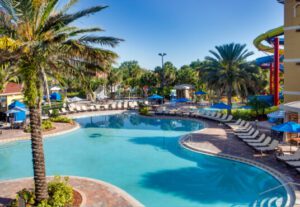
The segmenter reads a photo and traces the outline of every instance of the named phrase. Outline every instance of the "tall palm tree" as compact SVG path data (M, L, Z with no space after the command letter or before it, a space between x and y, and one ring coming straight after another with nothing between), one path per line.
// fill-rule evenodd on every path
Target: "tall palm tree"
M84 83L86 79L86 74L97 68L104 68L113 62L117 55L111 51L93 47L92 44L95 44L114 47L122 40L112 37L106 37L95 35L89 33L103 31L99 28L92 28L84 29L69 25L75 21L82 17L96 13L106 8L106 6L96 6L73 13L70 12L70 8L78 1L70 0L62 7L58 6L58 0L0 0L1 12L0 18L5 21L0 21L0 61L13 64L18 68L18 74L24 78L24 92L25 100L29 108L31 133L31 142L33 161L35 188L36 199L38 203L47 198L47 187L45 169L45 165L41 127L41 111L43 80L43 74L54 77L58 74L65 76L76 76Z
M217 90L220 94L225 93L227 97L228 101L228 105L232 106L232 97L234 92L238 93L242 90L246 90L250 80L251 80L250 76L249 69L254 67L252 63L247 62L247 58L254 54L246 49L246 45L232 43L219 46L215 46L216 51L211 50L209 51L212 55L205 58L206 60L202 75L204 80L206 81L209 87L214 90ZM227 113L231 113L231 109L229 109Z

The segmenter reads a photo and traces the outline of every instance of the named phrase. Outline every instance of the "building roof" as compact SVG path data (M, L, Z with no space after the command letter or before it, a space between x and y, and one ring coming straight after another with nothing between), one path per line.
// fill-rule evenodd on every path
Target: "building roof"
M22 93L22 85L17 83L10 82L8 83L7 83L3 91L1 93L0 91L0 95L9 94L17 94Z
M290 111L300 113L300 101L297 101L293 102L287 103L283 105L283 109L286 111Z
M175 85L174 89L175 88L177 90L187 90L194 89L194 86L190 84L181 84L179 85Z

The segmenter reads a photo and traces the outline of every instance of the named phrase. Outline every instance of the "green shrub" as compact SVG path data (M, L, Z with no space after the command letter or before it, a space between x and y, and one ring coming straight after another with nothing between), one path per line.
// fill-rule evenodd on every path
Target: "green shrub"
M43 120L42 123L42 130L46 130L53 129L54 128L52 122L49 120Z
M254 115L252 110L248 109L234 109L233 111L232 109L232 114L234 118L234 119L238 120L236 119L241 119L245 120L250 121L254 119Z
M139 110L139 114L147 116L149 115L149 108L145 106L144 107L140 107Z
M43 201L37 205L36 204L34 191L26 189L24 189L17 193L16 199L15 199L11 202L9 206L12 207L18 207L20 206L19 201L21 199L25 202L25 206L28 207L64 207L71 206L73 202L73 191L72 187L68 183L68 178L62 178L58 176L56 176L53 181L49 182L48 185L48 191L49 197L48 199Z
M73 120L67 117L62 116L58 116L56 117L52 117L49 119L53 122L65 123L69 123L73 124L75 122Z
M53 109L53 114L52 112L51 117L58 117L59 115L59 110L57 109Z
M68 183L68 178L55 177L53 181L51 181L48 185L48 192L49 196L48 203L50 206L61 207L63 207L71 205L73 200L73 192L72 188Z

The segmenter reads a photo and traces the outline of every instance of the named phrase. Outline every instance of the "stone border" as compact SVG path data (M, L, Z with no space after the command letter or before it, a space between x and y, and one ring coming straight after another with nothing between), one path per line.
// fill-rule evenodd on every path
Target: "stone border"
M76 176L61 175L61 177L67 177L71 179L73 178L74 179L83 180L91 182L104 186L110 191L115 193L122 197L129 203L133 206L136 207L145 207L145 206L132 196L128 193L120 188L107 182L100 180L91 178ZM33 180L33 177L26 177L24 178L14 179L10 180L6 180L0 181L0 185L2 183L12 183L27 180ZM81 194L82 198L82 202L80 206L85 207L87 199L85 193L84 193L76 188L73 189L75 190ZM47 178L54 178L54 176L47 176Z

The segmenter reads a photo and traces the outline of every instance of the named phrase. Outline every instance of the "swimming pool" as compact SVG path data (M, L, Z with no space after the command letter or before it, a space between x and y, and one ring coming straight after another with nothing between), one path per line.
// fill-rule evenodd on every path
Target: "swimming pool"
M192 131L202 129L204 125L200 122L185 120L146 118L133 114L116 115L92 117L78 119L81 128L73 132L45 140L45 151L47 170L47 175L73 175L100 179L111 183L125 190L146 206L153 207L196 207L257 206L254 204L268 203L272 206L284 206L287 198L287 193L283 187L269 193L261 195L259 194L274 187L280 185L279 181L264 171L252 166L241 163L189 151L181 147L178 142L179 137ZM32 176L30 141L24 141L0 146L0 179L8 179Z

